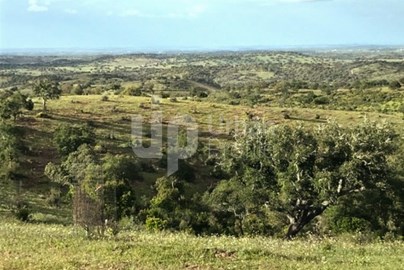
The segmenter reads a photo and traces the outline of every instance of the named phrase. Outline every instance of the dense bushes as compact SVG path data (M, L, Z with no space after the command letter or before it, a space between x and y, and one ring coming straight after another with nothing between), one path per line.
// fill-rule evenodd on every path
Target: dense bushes
M85 125L74 125L62 124L64 125L59 125L55 131L54 136L54 140L58 149L59 153L64 156L66 156L71 153L77 150L79 146L83 144L87 144L91 145L95 143L95 135L92 129Z

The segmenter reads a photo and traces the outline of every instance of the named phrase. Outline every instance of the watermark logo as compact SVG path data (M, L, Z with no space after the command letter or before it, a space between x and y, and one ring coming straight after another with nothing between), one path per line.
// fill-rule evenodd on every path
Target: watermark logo
M167 177L178 171L179 160L183 160L191 157L197 152L198 146L198 125L194 118L189 115L179 115L173 116L167 121L163 123L163 111L152 112L148 120L143 115L132 115L132 122L131 130L132 138L132 148L134 152L139 158L150 159L156 159L167 158ZM163 135L165 131L166 136Z

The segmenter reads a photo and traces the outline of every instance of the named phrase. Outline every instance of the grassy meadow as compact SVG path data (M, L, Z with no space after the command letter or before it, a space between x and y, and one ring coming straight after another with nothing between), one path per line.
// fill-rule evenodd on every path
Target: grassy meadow
M10 221L1 221L0 226L0 269L7 269L345 269L401 269L404 262L404 243L400 241L385 242L371 241L366 237L360 235L321 239L309 238L292 241L286 241L262 237L245 237L239 238L222 236L218 237L198 237L180 233L157 233L134 230L120 233L117 237L108 237L97 240L91 240L85 237L84 232L80 229L69 226L36 224L26 224Z

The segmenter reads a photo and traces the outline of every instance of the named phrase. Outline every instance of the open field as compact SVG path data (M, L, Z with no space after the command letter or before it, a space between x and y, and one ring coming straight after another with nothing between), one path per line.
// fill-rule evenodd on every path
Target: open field
M249 238L217 237L198 237L176 233L150 233L142 231L123 232L116 238L112 237L99 240L87 240L80 229L53 225L41 225L10 222L1 221L0 226L0 268L5 269L160 269L341 269L345 268L354 269L401 269L404 262L404 245L403 241L391 242L367 242L366 237L356 236L349 236L319 240L313 239L304 239L287 242L282 240L260 237Z

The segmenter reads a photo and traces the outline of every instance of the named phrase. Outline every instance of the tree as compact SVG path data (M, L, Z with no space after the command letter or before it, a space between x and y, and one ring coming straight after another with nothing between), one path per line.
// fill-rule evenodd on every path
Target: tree
M64 161L59 165L49 163L45 169L45 175L54 182L69 188L70 192L73 196L73 216L76 224L81 225L86 228L89 233L93 233L93 228L101 228L103 232L105 225L105 220L108 220L108 224L115 230L117 222L123 217L133 215L133 211L135 204L135 199L131 181L133 177L138 174L138 167L129 157L119 156L107 156L101 161L90 146L83 144L74 152L70 153Z
M95 143L95 135L92 129L86 125L72 125L62 124L57 127L54 134L54 140L57 146L58 150L61 155L66 156L75 151L83 144L87 144L91 145Z
M175 177L171 176L172 177L164 177L157 179L156 184L155 182L156 195L151 199L147 217L149 219L151 218L160 220L163 223L167 225L172 228L178 228L180 222L181 216L184 211L181 210L185 206L184 187L184 183Z
M16 176L20 167L20 154L19 150L21 143L19 140L18 132L15 127L9 124L0 122L0 161L1 159L0 168L0 177L4 177L5 179L12 180L16 180Z
M70 153L66 159L59 166L52 163L48 164L45 169L45 175L54 182L69 188L69 192L73 197L73 217L75 224L83 226L89 235L94 234L94 228L102 228L98 233L103 233L105 217L103 211L103 203L102 188L104 184L104 180L102 170L99 159L89 145L82 145L74 152Z
M250 176L244 175L244 181L235 177L231 179L221 181L209 195L204 197L205 202L211 209L210 213L214 218L214 222L210 224L212 231L217 231L221 233L236 235L255 234L266 234L273 233L271 226L265 219L265 209L266 195L261 193L264 190L258 190L254 186L253 181L245 180ZM261 217L255 222L250 222L256 218L254 217ZM265 227L258 224L265 224Z
M107 178L112 179L116 179L123 180L128 183L133 183L136 181L143 180L141 174L141 169L139 165L137 160L133 157L128 155L113 155L107 154L103 160L103 164L104 172Z
M61 90L59 84L55 82L48 80L39 80L34 86L33 90L35 95L38 97L42 98L43 104L43 111L46 111L47 109L46 105L48 100L57 99L59 98L61 94Z
M266 127L261 123L250 123L243 135L237 138L230 151L226 151L223 161L224 168L235 175L230 181L240 182L248 194L247 190L254 191L250 197L242 201L243 207L237 206L239 216L251 214L252 207L246 207L252 202L266 206L269 210L278 212L288 220L288 228L285 237L289 239L294 237L308 224L315 218L320 215L330 206L338 204L342 198L366 191L373 190L387 189L391 187L390 182L392 171L389 161L389 156L393 155L397 148L396 140L397 136L393 129L387 125L379 125L372 123L366 122L359 126L352 128L343 128L334 123L322 124L315 130L306 128L302 125L291 127L286 125L270 127Z
M141 170L137 160L134 157L121 155L107 155L102 161L103 174L105 179L104 194L105 212L110 219L117 221L123 218L121 217L134 215L134 210L136 202L134 191L132 187L136 181L142 180Z
M13 208L13 212L17 218L23 221L28 221L30 214L28 202L25 202L21 196L21 187L23 178L21 167L22 161L21 156L22 156L20 151L23 145L20 139L22 134L20 129L13 125L4 122L0 122L0 180L6 180L7 185L11 185L15 192L15 196L10 206Z
M8 119L13 118L15 122L16 118L21 115L23 109L29 110L33 110L34 104L31 99L24 95L19 92L15 92L13 93L7 93L3 95L1 100L0 103L0 117L3 119Z
M146 228L153 230L161 230L167 228L179 230L191 231L198 234L206 233L208 230L208 212L198 195L185 192L189 186L187 183L174 176L158 178L155 184L156 194L150 201L150 205L146 212Z

